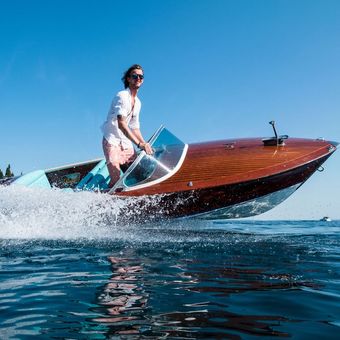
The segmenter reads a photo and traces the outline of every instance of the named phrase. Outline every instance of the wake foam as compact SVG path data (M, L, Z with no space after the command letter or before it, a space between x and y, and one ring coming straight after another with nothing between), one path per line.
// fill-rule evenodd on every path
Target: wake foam
M109 237L121 227L118 216L122 209L128 210L128 206L131 205L131 198L123 199L104 194L97 194L90 192L65 192L59 189L49 190L50 189L29 188L18 186L9 186L7 187L0 187L0 239L30 239L34 238L53 239L71 239L82 237L92 239Z
M78 241L87 240L101 241L119 240L133 242L174 242L193 241L197 240L197 236L190 231L206 227L211 222L186 219L170 220L164 218L158 219L167 209L161 205L162 196L148 197L121 198L106 194L81 191L82 192L67 192L57 189L29 188L21 186L0 187L0 240L74 240ZM149 212L157 206L157 215L152 216Z

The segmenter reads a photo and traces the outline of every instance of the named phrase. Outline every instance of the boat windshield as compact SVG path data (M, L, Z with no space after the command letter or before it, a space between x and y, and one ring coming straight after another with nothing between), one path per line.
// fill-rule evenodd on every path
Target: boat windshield
M143 150L139 155L120 180L119 180L111 191L127 191L149 186L160 182L172 176L180 167L186 154L187 144L184 143L164 127L161 127L151 139L150 143L154 151L153 155L147 155Z

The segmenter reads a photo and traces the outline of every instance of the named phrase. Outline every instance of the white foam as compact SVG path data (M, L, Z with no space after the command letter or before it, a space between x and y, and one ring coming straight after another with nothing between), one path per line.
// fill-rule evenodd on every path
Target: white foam
M65 192L56 189L54 190L34 188L35 189L18 186L10 186L6 187L0 187L0 239L34 239L38 238L47 239L72 239L81 237L90 238L104 238L119 228L117 221L117 217L121 209L129 204L131 199L122 199L104 194L97 194L89 192Z
M134 242L180 242L184 240L196 241L198 237L194 234L189 236L184 230L198 229L211 223L206 221L188 220L171 221L165 220L152 222L152 216L147 212L149 207L157 207L157 213L161 213L164 208L160 203L161 196L134 198L121 198L110 195L90 192L68 192L57 189L28 188L21 186L0 187L0 240L34 240L38 239L47 240L118 240ZM166 229L170 234L163 233Z

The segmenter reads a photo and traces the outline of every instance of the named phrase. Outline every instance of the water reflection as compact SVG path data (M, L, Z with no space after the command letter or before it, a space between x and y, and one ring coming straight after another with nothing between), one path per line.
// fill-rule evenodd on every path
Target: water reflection
M237 339L246 334L257 336L271 336L286 337L290 336L284 324L292 322L296 323L300 321L285 314L277 313L276 302L278 291L298 290L304 287L316 288L313 283L301 280L295 275L269 270L263 266L259 268L247 267L242 261L230 266L225 259L219 263L212 264L208 256L199 258L202 252L192 253L188 257L179 252L169 253L169 249L157 249L151 255L149 248L147 253L134 251L127 257L114 255L108 258L112 272L110 279L101 289L97 296L97 304L101 307L96 311L102 314L91 321L105 326L108 336L123 336L135 338L180 338L184 339L201 338L224 338ZM263 305L273 302L265 308L259 308L263 298ZM148 254L144 258L140 253ZM246 257L243 261L249 261Z
M261 269L248 269L233 267L228 268L212 267L211 266L207 272L203 267L195 272L198 281L203 282L210 283L209 285L199 286L194 286L187 289L198 292L208 292L220 296L233 294L252 291L271 290L281 290L302 287L309 287L316 288L316 285L311 282L298 280L295 276L287 273L268 273Z
M273 327L280 326L280 321L287 321L285 317L273 316L239 315L222 309L223 305L216 305L209 303L201 305L210 308L218 307L220 310L208 310L184 312L177 312L165 314L159 317L159 324L164 326L175 325L171 328L167 327L165 333L171 337L190 338L219 338L238 339L242 338L236 333L244 333L253 335L280 336L289 336L289 333L277 331Z
M142 286L143 270L143 265L139 264L133 264L135 261L128 258L116 257L108 257L113 274L108 282L97 297L98 304L104 308L100 309L104 316L93 319L94 322L108 325L111 334L139 334L139 325L144 322L144 315L146 310L147 296Z
M231 312L232 307L228 303L232 295L261 290L282 290L311 285L310 283L298 282L288 274L275 274L265 273L264 270L247 269L235 267L231 268L226 268L215 266L202 265L202 262L189 263L186 272L180 275L181 279L188 278L188 282L184 281L180 284L173 282L177 290L186 290L182 305L183 311L170 312L155 316L155 324L168 336L178 338L221 338L240 339L239 333L261 336L272 336L287 337L291 335L287 332L278 330L282 322L290 322L288 318L278 315L257 315L247 314L248 307L243 305L244 314ZM204 302L184 303L188 301L204 299L208 299Z

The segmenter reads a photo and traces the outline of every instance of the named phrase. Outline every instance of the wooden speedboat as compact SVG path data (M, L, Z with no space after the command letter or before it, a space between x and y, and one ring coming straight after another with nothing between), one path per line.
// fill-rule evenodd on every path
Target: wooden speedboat
M288 136L278 136L273 122L271 122L275 136L270 138L231 139L191 144L184 143L162 126L150 140L154 153L151 157L141 152L113 188L108 189L109 177L104 158L46 170L41 170L29 173L13 180L11 184L20 184L33 187L55 187L72 191L88 190L123 197L134 197L121 213L125 214L128 210L130 216L140 216L153 218L194 216L201 218L233 218L253 216L264 212L278 205L295 191L316 171L337 148L338 143L317 139L288 138Z

